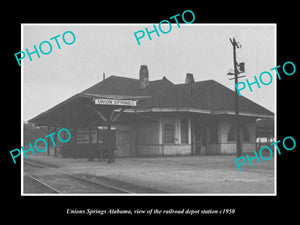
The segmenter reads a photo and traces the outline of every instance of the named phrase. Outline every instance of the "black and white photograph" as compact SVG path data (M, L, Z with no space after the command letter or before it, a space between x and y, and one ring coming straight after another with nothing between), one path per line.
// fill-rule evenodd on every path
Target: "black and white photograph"
M5 221L35 224L39 223L72 224L132 223L136 219L141 219L141 223L188 223L192 222L203 223L220 219L222 223L233 222L244 223L248 221L260 223L283 219L290 221L299 214L296 204L298 163L297 136L298 132L297 85L297 21L296 5L288 2L265 4L252 2L198 2L195 6L180 6L175 3L156 4L152 2L122 3L113 2L113 8L105 2L66 2L67 6L60 2L32 4L28 2L5 8L3 36L2 108L3 140L2 170L4 177L2 183L4 199L2 215Z
M276 98L276 81L267 75L258 75L276 66L276 24L207 24L167 23L160 24L22 24L22 45L24 50L18 62L22 63L23 111L23 147L25 151L22 155L22 195L29 195L276 195L276 151L271 143L275 142Z

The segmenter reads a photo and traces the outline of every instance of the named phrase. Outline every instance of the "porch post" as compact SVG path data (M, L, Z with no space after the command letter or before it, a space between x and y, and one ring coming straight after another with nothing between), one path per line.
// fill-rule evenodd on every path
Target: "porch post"
M110 120L107 121L108 133L108 163L111 163L115 161L114 156L114 149L111 147L113 147L112 145L111 128L111 124Z
M175 133L178 132L178 134L179 135L175 135L175 137L177 136L178 139L176 144L181 144L181 122L179 114L177 117L176 115L176 128Z
M91 126L89 123L88 127L89 137L88 149L89 153L89 161L93 161L94 160L94 156L91 144L92 142L92 133Z
M164 147L163 132L163 119L161 115L159 115L159 145L161 149L161 154L163 157L164 153Z
M188 144L190 145L191 155L193 155L193 151L192 136L192 129L191 120L191 116L189 116L188 119Z
M192 146L192 142L191 139L192 135L191 122L191 118L189 115L188 120L188 144Z

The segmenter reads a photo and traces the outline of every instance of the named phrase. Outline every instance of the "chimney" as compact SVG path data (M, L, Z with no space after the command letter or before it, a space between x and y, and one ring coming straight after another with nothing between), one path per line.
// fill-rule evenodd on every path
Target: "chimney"
M146 88L149 84L149 74L148 70L147 65L141 65L140 69L139 74L140 85L139 88L142 89Z
M194 78L192 73L186 73L185 84L189 84L194 83Z

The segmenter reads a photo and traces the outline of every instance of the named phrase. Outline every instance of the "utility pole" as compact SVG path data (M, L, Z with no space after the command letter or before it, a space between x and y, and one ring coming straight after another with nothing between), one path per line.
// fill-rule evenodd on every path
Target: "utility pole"
M239 97L236 88L235 89L235 131L236 149L237 153L237 157L240 157L242 153L242 145L240 135L240 130L239 111ZM239 77L238 74L245 72L244 69L244 63L240 63L238 64L236 60L236 48L241 48L241 46L240 44L236 42L235 38L229 39L233 47L233 57L234 73L229 72L227 75L234 75L234 78L230 78L230 80L234 79L236 85L238 82L238 78L245 77L246 76L241 76ZM238 69L239 66L239 71Z

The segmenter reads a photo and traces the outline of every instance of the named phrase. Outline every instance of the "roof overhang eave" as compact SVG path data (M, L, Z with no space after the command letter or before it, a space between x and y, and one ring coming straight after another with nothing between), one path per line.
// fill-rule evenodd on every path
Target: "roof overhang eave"
M221 111L215 111L203 109L189 108L182 108L162 107L160 108L156 107L152 107L154 108L136 109L133 108L129 109L125 109L124 112L131 113L138 113L157 112L183 112L198 113L214 115L235 115L235 112L231 111L219 110ZM240 112L239 115L242 116L252 117L259 118L274 118L274 115L263 114L255 113L244 112Z
M139 96L119 95L111 95L97 94L83 93L79 93L75 95L74 95L71 97L62 102L47 110L46 111L41 113L28 121L30 123L35 123L41 118L52 112L60 107L64 106L75 100L79 98L85 98L94 99L92 100L99 98L114 99L123 100L121 99L135 100L142 101L152 97L148 96Z

